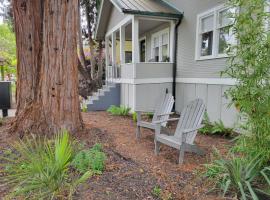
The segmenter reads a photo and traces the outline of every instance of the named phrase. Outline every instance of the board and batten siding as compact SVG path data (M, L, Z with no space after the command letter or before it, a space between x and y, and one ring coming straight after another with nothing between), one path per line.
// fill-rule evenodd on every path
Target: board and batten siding
M197 98L203 99L206 105L208 115L211 121L218 121L220 118L225 125L229 127L233 127L237 121L237 112L235 106L229 106L230 100L225 97L225 93L229 88L231 86L223 85L198 84L177 83L176 92L176 109L179 113L183 109L184 105L187 105L191 101Z

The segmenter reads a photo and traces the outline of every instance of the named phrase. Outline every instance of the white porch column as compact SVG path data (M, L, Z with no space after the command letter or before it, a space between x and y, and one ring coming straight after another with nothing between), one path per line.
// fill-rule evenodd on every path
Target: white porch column
M139 61L139 21L137 17L133 16L132 21L132 60L133 64L135 63L139 63L140 59Z
M110 76L109 67L108 68L109 64L109 38L107 37L105 37L105 54L106 68L106 79L107 81L110 77L108 76Z
M116 32L113 32L112 35L112 75L114 79L116 75Z
M125 34L125 26L121 26L120 29L120 63L123 64L125 63L125 47L126 41L125 37L126 39Z
M174 60L174 53L176 44L174 43L175 41L175 28L176 26L175 21L171 21L170 24L170 62L173 62Z

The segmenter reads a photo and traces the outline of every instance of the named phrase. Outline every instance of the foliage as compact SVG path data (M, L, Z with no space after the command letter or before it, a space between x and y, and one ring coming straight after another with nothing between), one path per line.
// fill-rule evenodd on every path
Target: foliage
M204 127L199 130L199 132L206 135L206 134L215 135L219 135L227 137L231 137L233 133L234 133L233 128L225 127L224 123L220 120L213 123L211 123L209 118L207 114L206 114L203 121Z
M81 110L83 110L81 111L85 113L88 112L88 109L86 104L84 104L86 103L82 104Z
M258 200L260 195L270 197L270 193L261 189L262 185L267 185L267 189L270 187L269 174L269 168L262 168L260 164L262 160L259 155L253 159L249 159L241 157L230 156L228 159L224 159L216 152L217 159L210 164L206 165L207 170L204 175L214 181L216 189L223 191L223 196L229 194L237 197L243 199L249 199Z
M86 171L90 171L94 173L101 174L104 169L105 165L106 156L104 152L103 153L101 144L95 144L91 149L87 150L83 150L81 151L77 154L72 162L72 166L76 169L82 174L88 172Z
M7 24L0 24L0 60L2 60L2 66L5 72L9 74L15 74L16 72L16 48L15 34L14 33L11 29L11 27Z
M137 113L135 112L132 113L132 118L134 122L137 122Z
M155 114L151 112L149 112L147 113L146 114L149 119L152 119L154 115Z
M71 141L69 137L69 133L66 131L62 131L56 135L53 140L43 139L39 137L27 138L14 143L9 153L2 156L1 159L1 168L4 175L1 180L5 184L11 188L10 192L10 197L21 197L25 199L53 199L65 195L71 196L77 186L88 179L91 175L91 173L86 173L79 177L75 177L70 170L70 165L74 154Z
M3 118L0 117L0 126L2 126L4 122Z
M259 154L266 158L263 161L268 162L270 158L270 122L269 118L270 102L270 75L269 71L270 67L270 47L270 35L269 28L270 14L265 12L265 7L269 4L268 1L262 0L230 0L230 4L235 7L240 7L241 12L238 12L234 15L235 21L233 28L238 44L231 47L231 52L229 61L230 65L228 69L224 73L230 77L238 80L237 85L229 90L227 94L233 99L233 103L238 107L242 116L245 117L245 128L246 130L240 138L241 149L248 156L254 157Z
M121 116L128 116L131 109L126 107L121 106L119 107L118 107L114 105L113 105L106 111L108 112L112 114L112 115Z
M161 196L162 190L159 186L156 186L154 187L152 192L155 197L159 198Z

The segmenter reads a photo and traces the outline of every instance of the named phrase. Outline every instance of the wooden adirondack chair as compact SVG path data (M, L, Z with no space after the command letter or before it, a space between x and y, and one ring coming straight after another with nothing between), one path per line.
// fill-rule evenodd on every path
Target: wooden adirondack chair
M180 118L175 118L157 121L156 120L155 137L155 154L158 155L159 151L159 144L162 143L171 147L178 149L180 153L179 156L179 164L182 164L184 160L184 152L192 152L196 153L200 155L204 155L204 152L195 145L194 142L198 129L204 127L201 125L204 114L206 108L202 99L196 99L188 104L183 110L181 114ZM164 121L168 122L169 121L175 121L179 120L177 127L175 131L174 135L167 135L165 131L161 131L161 125Z
M155 130L155 121L163 121L163 122L159 124L164 127L166 126L167 122L166 120L170 117L168 116L174 113L171 112L174 104L174 98L172 95L172 94L166 93L163 97L159 98L161 99L158 103L154 112L154 115L151 122L142 121L141 119L142 113L141 111L137 111L137 123L136 138L139 139L141 135L141 127L147 128L150 129Z

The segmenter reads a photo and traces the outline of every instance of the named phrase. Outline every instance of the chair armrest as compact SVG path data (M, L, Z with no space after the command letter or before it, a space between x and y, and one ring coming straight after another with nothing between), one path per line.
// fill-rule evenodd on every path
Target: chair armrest
M176 121L180 119L181 118L173 118L165 120L153 121L154 124L161 124L165 122Z
M200 126L189 129L185 129L182 131L184 134L188 133L201 129L203 126L204 128L204 125L200 125Z
M159 114L157 115L158 117L163 116L171 115L175 113L174 112L170 112L170 113Z

